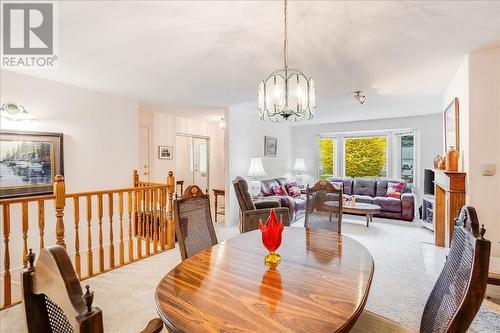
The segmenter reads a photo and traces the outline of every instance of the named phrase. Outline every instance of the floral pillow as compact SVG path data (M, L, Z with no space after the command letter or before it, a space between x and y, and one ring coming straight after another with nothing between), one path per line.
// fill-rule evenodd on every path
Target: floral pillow
M400 199L404 188L404 183L400 183L398 182L396 183L392 182L388 182L386 197L390 197Z
M285 187L281 186L273 186L272 189L275 195L280 196L285 196L289 194L286 191Z
M301 192L296 182L292 182L290 183L286 183L285 186L286 190L290 196L295 197L300 196L301 194Z

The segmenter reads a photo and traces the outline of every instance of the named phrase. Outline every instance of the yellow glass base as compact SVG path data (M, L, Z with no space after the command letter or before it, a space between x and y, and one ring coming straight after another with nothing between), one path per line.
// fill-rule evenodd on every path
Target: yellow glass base
M278 265L281 261L281 258L279 254L275 252L269 252L265 257L264 262L266 266Z

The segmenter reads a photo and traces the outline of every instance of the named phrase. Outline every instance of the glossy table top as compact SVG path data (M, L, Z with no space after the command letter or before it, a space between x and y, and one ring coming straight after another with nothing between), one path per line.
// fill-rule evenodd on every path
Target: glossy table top
M264 266L264 256L268 253L261 243L261 232L257 230L243 234L199 253L180 264L166 275L159 283L156 292L156 305L159 315L171 330L178 332L344 332L349 330L363 309L370 288L374 267L372 256L361 244L348 237L331 232L292 227L285 227L282 244L277 252L281 254L281 262L274 270Z

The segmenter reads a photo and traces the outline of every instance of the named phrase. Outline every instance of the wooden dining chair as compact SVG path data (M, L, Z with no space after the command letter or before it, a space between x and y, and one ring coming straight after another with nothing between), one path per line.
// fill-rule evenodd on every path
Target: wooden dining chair
M187 188L182 197L174 199L174 215L176 235L179 245L181 256L183 261L195 254L201 251L211 247L218 243L210 211L210 202L208 194L205 194L197 185L192 185Z
M83 294L80 282L74 270L70 259L65 250L62 246L53 246L42 249L36 264L34 266L35 255L30 248L28 257L29 267L22 272L22 289L26 326L29 333L64 333L68 332L83 333L100 333L104 331L102 310L92 306L94 294L86 285L86 294ZM140 333L159 333L163 327L163 322L157 318L150 321L145 329Z
M340 234L341 230L343 206L343 196L342 189L337 188L330 182L326 180L320 180L312 187L307 187L306 192L306 209L304 226L308 228L334 231Z
M471 207L464 206L461 210L458 218L455 223L450 251L443 269L438 278L423 310L419 332L424 333L459 333L466 332L477 313L485 295L488 277L490 251L491 245L490 241L484 238L485 230L483 225L480 229L475 209ZM364 311L350 332L356 333L383 332L393 333L398 332L411 332L411 330L390 320L367 311Z

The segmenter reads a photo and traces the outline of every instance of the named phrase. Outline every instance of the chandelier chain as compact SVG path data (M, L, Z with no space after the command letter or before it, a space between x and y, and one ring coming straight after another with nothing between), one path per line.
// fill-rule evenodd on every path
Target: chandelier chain
M288 31L287 6L287 0L284 0L284 48L284 65L285 69L288 68Z

